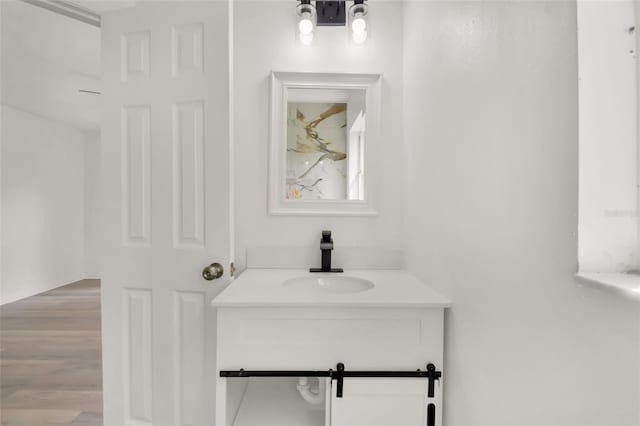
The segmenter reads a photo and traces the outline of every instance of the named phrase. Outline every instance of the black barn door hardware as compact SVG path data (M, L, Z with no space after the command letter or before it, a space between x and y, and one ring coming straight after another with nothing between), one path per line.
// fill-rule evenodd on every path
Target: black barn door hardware
M338 398L342 398L343 396L343 389L344 385L343 381L345 372L344 371L344 364L342 363L338 363L336 369L336 373L335 377L336 383L336 397ZM332 376L332 380L334 379Z
M428 398L433 398L435 393L435 381L437 380L439 381L442 375L441 371L436 371L435 365L430 362L427 366L428 389Z
M424 378L428 380L427 398L433 398L435 394L435 381L439 381L442 376L442 372L436 370L435 364L429 363L426 370L404 371L346 371L343 363L338 363L336 369L322 370L223 370L219 372L220 377L229 378L270 377L326 377L337 381L336 386L336 398L343 398L344 378Z
M435 419L436 415L435 410L436 410L435 405L436 404L430 403L429 403L427 407L427 426L435 426Z

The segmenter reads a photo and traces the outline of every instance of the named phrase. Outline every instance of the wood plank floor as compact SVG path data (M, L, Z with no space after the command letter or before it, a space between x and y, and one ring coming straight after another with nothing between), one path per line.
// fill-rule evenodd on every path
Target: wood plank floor
M47 292L4 305L0 307L0 425L7 426L92 426L102 425L102 376L101 353L100 280L82 280Z

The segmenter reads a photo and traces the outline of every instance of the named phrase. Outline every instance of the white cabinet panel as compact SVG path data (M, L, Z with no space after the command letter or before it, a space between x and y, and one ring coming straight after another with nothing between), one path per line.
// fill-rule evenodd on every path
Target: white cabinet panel
M425 368L430 361L437 366L442 365L443 309L376 309L289 308L284 309L254 308L242 309L218 308L218 369L235 369L246 368L283 370L294 369L301 370L334 368L338 362L343 362L350 370L373 370L377 369L398 370ZM262 354L256 359L256 353Z
M345 343L353 344L378 343L382 341L391 344L415 345L420 344L421 323L419 319L413 318L346 318L342 319L320 318L301 319L292 317L293 318L259 319L247 319L238 324L241 332L233 336L239 343L250 344L263 344L275 341L284 344L319 344L330 343L334 344Z
M423 379L399 379L387 378L379 379L375 378L351 379L344 379L343 397L337 399L335 381L332 387L331 414L331 426L425 426L427 422L427 381Z

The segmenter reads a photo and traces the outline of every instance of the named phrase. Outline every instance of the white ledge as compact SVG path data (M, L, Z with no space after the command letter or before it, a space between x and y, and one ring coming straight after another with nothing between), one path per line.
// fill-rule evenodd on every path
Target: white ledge
M615 292L627 298L640 302L640 274L632 273L619 273L613 272L609 273L589 272L580 272L575 275L582 282Z

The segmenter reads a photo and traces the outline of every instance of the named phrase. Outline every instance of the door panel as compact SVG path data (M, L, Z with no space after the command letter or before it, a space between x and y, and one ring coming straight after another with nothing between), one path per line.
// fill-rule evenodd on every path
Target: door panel
M122 207L123 245L135 245L148 246L151 242L150 234L151 212L150 207L151 195L150 190L151 184L150 127L151 109L149 104L140 106L126 106L122 108Z
M152 370L153 360L152 356L151 313L151 291L146 289L125 289L124 294L123 324L124 368L123 374L126 410L130 422L134 420L140 423L149 424L152 417Z
M173 104L173 167L174 189L173 199L174 203L174 244L175 248L190 247L201 248L204 244L204 163L204 104L202 100Z
M423 379L395 379L391 378L377 379L370 378L360 379L344 379L343 397L337 398L336 394L337 388L335 381L332 385L331 410L331 426L390 426L394 425L411 426L427 426L427 382Z
M229 190L228 5L227 1L138 2L137 7L104 13L102 24L103 108L102 151L106 228L102 293L103 315L104 415L106 426L137 425L214 425L215 387L215 315L208 302L229 282ZM201 276L202 267L218 261L226 268L223 277L214 281L204 281Z
M206 423L204 415L205 401L203 397L205 393L204 372L206 360L205 341L206 326L205 328L206 296L203 292L181 292L174 292L174 340L173 344L174 354L174 402L177 424L197 425Z

